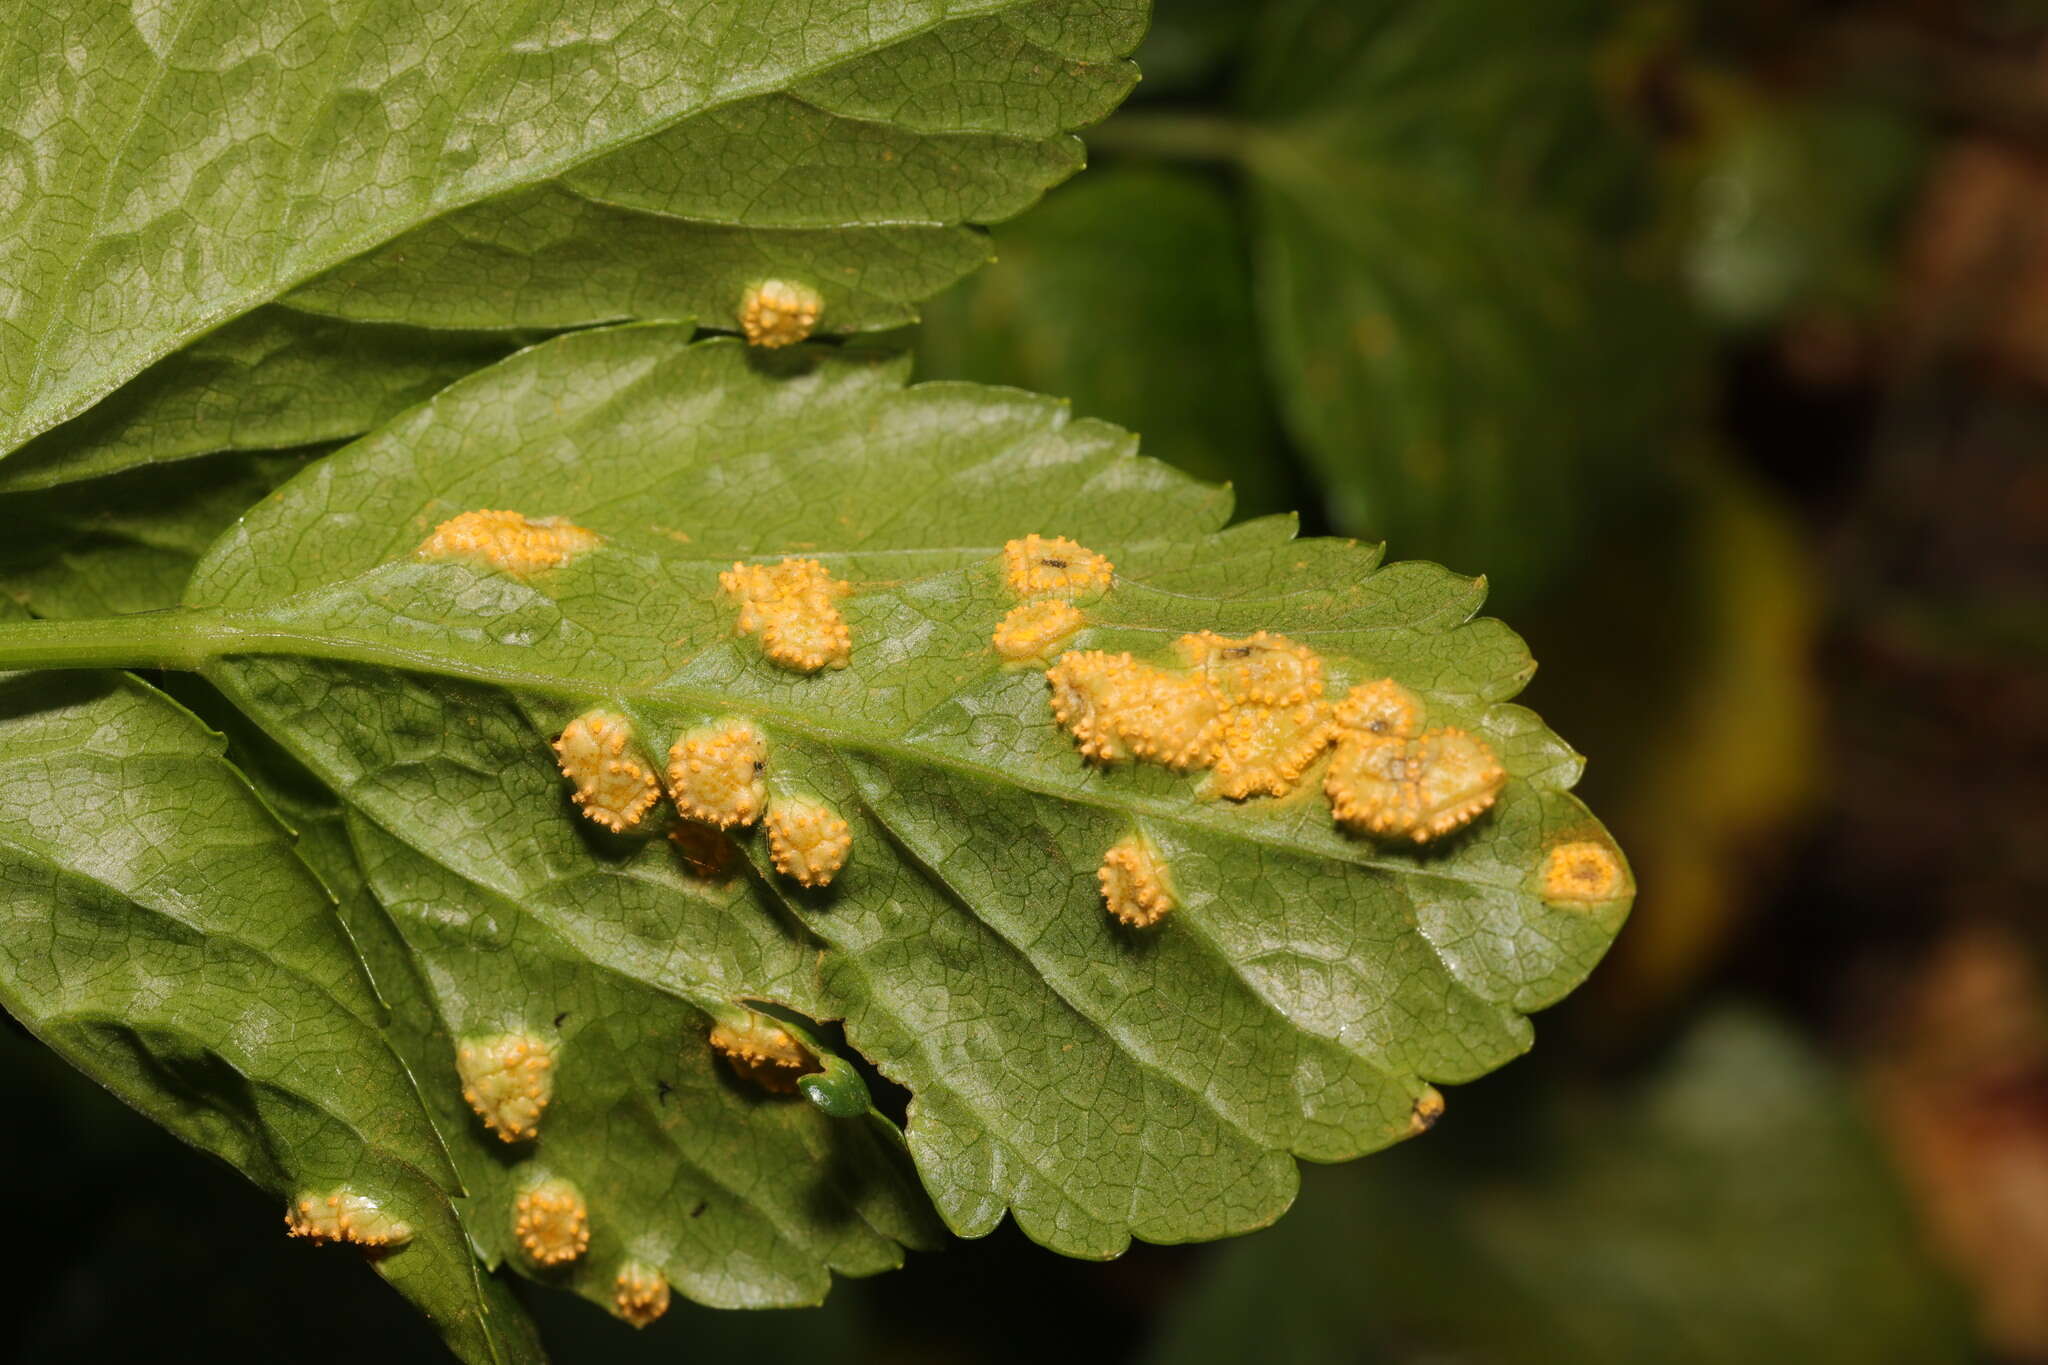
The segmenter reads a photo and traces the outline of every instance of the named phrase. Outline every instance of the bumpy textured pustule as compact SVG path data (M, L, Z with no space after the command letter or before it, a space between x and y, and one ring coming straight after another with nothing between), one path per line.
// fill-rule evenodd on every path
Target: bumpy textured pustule
M621 1266L615 1279L613 1298L614 1308L618 1316L636 1328L644 1328L664 1315L670 1305L670 1287L663 1272L659 1268L644 1262L633 1261Z
M1006 542L1003 552L1004 583L1019 598L1031 599L1041 597L1088 598L1108 590L1113 581L1114 566L1107 558L1066 537L1043 537L1033 534Z
M660 798L660 787L650 766L643 761L633 741L632 723L615 712L600 709L587 712L571 721L553 745L561 770L574 786L572 798L586 817L617 834L638 826Z
M1309 767L1320 757L1336 736L1328 705L1317 699L1289 705L1241 705L1231 708L1220 721L1216 735L1216 753L1209 788L1217 795L1237 801L1257 796L1284 796L1296 789Z
M1382 837L1405 837L1421 843L1462 827L1493 805L1507 777L1489 745L1459 728L1441 728L1411 739L1385 738L1355 731L1344 733L1325 777L1325 789L1338 822L1356 831Z
M320 1241L346 1242L369 1247L395 1247L411 1240L413 1227L388 1211L376 1199L344 1187L323 1193L307 1194L295 1198L288 1207L284 1219L290 1235Z
M823 804L799 798L778 798L771 806L765 823L774 865L779 872L808 888L827 886L846 863L852 842L849 824Z
M795 1093L798 1077L821 1070L816 1058L795 1037L769 1017L751 1013L743 1018L718 1022L710 1033L710 1043L727 1061L735 1073L773 1093Z
M1294 706L1322 697L1324 687L1322 663L1313 651L1282 636L1261 630L1248 637L1233 638L1206 631L1182 636L1176 643L1176 651L1193 676L1205 680L1225 705Z
M819 291L798 282L770 279L748 288L743 295L737 317L748 344L768 348L779 348L800 342L810 336L822 315L824 303Z
M1113 917L1128 927L1142 928L1154 925L1176 906L1176 902L1164 860L1150 842L1134 834L1108 849L1096 876L1104 904Z
M1613 900L1625 892L1626 876L1618 854L1607 844L1596 841L1574 841L1554 846L1547 854L1542 868L1543 896L1546 901L1592 903Z
M1424 716L1421 700L1412 692L1389 678L1353 686L1334 708L1334 720L1340 728L1382 738L1413 738L1421 733Z
M1136 757L1184 768L1206 766L1213 756L1213 725L1221 709L1211 693L1196 680L1135 660L1127 653L1112 654L1102 651L1068 651L1047 672L1055 721L1076 738L1085 757L1102 763Z
M739 605L738 631L758 636L764 653L778 665L798 672L814 673L827 667L844 668L850 663L851 631L835 602L852 591L849 583L836 579L815 559L791 558L772 565L736 563L719 577L722 591Z
M517 576L563 567L578 555L602 543L602 536L556 517L530 519L515 511L482 509L461 514L440 524L418 547L417 554L425 560L467 559Z
M509 1143L536 1138L540 1119L552 1097L555 1059L553 1047L544 1040L526 1033L509 1033L485 1037L465 1038L457 1044L456 1061L465 1100L498 1138Z
M590 1230L587 1204L578 1188L568 1180L553 1176L527 1187L515 1197L513 1229L516 1240L531 1260L541 1267L556 1267L575 1261L589 1248Z
M992 634L992 646L1005 660L1020 661L1045 657L1081 628L1084 622L1083 614L1068 601L1056 597L1018 604L1010 610Z
M725 829L754 824L766 805L767 741L758 729L747 721L728 720L686 731L670 749L667 773L671 795L679 812L689 819Z

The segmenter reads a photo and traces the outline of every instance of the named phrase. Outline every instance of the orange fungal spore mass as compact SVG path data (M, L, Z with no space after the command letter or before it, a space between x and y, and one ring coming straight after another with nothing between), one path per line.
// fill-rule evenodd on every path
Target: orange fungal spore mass
M1106 908L1117 921L1134 928L1150 927L1164 917L1176 904L1163 859L1149 842L1134 834L1109 848L1097 873L1097 881Z
M346 1242L369 1247L391 1247L405 1244L413 1235L412 1226L385 1210L376 1199L343 1187L326 1193L301 1195L289 1205L284 1219L290 1235L318 1241Z
M603 542L597 533L555 517L531 519L515 511L482 509L460 514L440 524L418 547L418 556L427 559L468 559L517 576L561 567L580 554Z
M670 1304L670 1287L661 1269L643 1262L635 1261L622 1265L615 1278L613 1302L618 1316L636 1328L644 1328L665 1314Z
M543 1267L561 1266L577 1259L589 1248L590 1230L587 1205L580 1191L569 1181L557 1177L544 1179L522 1191L514 1201L514 1234L521 1247L536 1264Z
M797 798L779 798L772 803L765 823L776 870L806 887L821 887L830 883L847 861L851 844L850 826L835 813L821 804Z
M766 805L766 741L758 729L746 721L728 720L686 731L670 749L667 773L671 794L680 813L687 818L724 829L753 824Z
M1011 609L993 633L992 643L997 653L1007 660L1018 661L1043 657L1054 647L1080 629L1084 620L1082 613L1069 602L1058 597L1021 603Z
M651 768L642 760L634 744L631 722L615 712L600 709L587 712L570 722L553 744L562 773L574 784L573 800L590 820L618 834L637 826L659 799L660 787Z
M743 333L749 344L765 348L778 348L801 342L811 334L823 311L823 300L818 291L804 284L771 278L749 288L743 296L739 311L739 319Z
M1113 581L1114 565L1103 556L1070 539L1032 534L1006 542L1003 551L1004 582L1012 593L1026 599L1047 596L1069 598L1094 595L1107 590Z
M735 1073L773 1093L794 1093L798 1077L821 1069L812 1054L791 1034L766 1016L751 1014L742 1020L718 1022L709 1034L712 1046L727 1059Z
M1359 832L1384 837L1405 837L1420 843L1464 826L1495 803L1507 775L1488 745L1462 729L1442 727L1409 740L1348 731L1340 741L1325 778L1325 789L1338 822Z
M1180 637L1175 649L1194 675L1205 681L1227 705L1293 706L1319 698L1324 690L1322 663L1312 650L1276 634L1260 631L1243 638L1230 638L1206 631Z
M836 579L815 559L789 558L772 565L736 563L719 577L722 591L740 605L737 626L741 633L759 636L764 653L778 665L798 672L814 673L826 667L843 668L850 664L851 632L835 602L852 590L848 583Z
M1376 737L1411 738L1420 733L1423 716L1422 704L1413 693L1390 678L1353 686L1334 708L1335 723L1343 729L1362 732Z
M546 1041L528 1034L512 1033L488 1037L464 1038L457 1045L457 1069L466 1100L501 1141L512 1142L537 1137L539 1120L552 1097L554 1073L554 1049Z
M1619 857L1612 847L1599 841L1574 841L1553 846L1546 856L1542 871L1544 899L1551 901L1594 903L1615 899L1624 892L1626 876Z

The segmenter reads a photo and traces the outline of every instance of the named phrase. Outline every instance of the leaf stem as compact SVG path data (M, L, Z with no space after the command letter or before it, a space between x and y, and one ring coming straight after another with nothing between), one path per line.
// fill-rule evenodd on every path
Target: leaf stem
M96 619L0 621L0 669L148 668L194 670L219 651L217 636L218 619L208 613L183 608Z

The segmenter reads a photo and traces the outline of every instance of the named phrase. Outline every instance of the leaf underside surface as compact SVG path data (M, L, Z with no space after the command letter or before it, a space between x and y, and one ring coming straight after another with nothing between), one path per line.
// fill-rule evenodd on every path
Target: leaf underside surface
M1295 1157L1344 1160L1420 1130L1431 1083L1472 1079L1527 1047L1529 1013L1571 990L1607 947L1629 904L1553 905L1537 894L1543 853L1559 841L1606 837L1569 791L1580 760L1512 697L1533 668L1518 638L1477 611L1481 586L1430 564L1386 564L1356 543L1295 540L1284 518L1227 527L1228 495L1135 455L1131 436L1018 392L941 383L905 389L898 363L812 347L765 362L732 342L690 343L682 327L635 326L565 336L487 370L296 478L220 540L187 589L193 630L235 637L205 670L229 697L348 803L351 838L451 1031L556 1030L564 1133L590 1105L641 1113L644 1139L617 1145L548 1133L521 1161L576 1170L598 1226L643 1242L674 1232L666 1209L640 1208L638 1159L728 1148L732 1125L778 1124L776 1103L715 1089L673 1112L653 1103L678 1063L701 1064L700 1021L748 1000L842 1022L849 1044L912 1093L906 1137L927 1193L955 1233L978 1235L1010 1209L1030 1236L1071 1255L1114 1256L1130 1240L1208 1239L1268 1224L1293 1198ZM1431 720L1483 735L1512 775L1499 804L1470 829L1417 850L1341 833L1317 790L1239 805L1199 796L1199 779L1146 765L1090 765L1051 720L1041 668L1002 664L988 638L1012 599L997 568L1004 541L1030 531L1073 536L1118 566L1073 644L1163 659L1180 632L1279 630L1322 654L1332 687L1390 675L1423 697ZM665 839L610 836L576 815L548 744L570 718L597 704L622 713L656 763L685 727L742 715L768 735L770 793L826 801L852 826L852 860L828 888L806 891L775 874L759 834L742 835L730 874L707 879ZM805 677L773 666L735 625L716 578L738 558L814 555L851 584L852 666ZM916 1230L876 1159L836 1189L849 1212L786 1267L670 1261L685 1290L714 1302L791 1302L822 1293L822 1268L879 1269ZM604 541L564 566L524 577L413 553L440 521L478 507L569 518ZM1156 932L1134 936L1106 916L1094 875L1108 847L1136 831L1168 861L1181 904Z

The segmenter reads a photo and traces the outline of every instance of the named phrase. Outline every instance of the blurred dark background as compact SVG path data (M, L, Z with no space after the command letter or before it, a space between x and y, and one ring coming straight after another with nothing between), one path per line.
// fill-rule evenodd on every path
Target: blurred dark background
M1000 262L935 303L914 335L922 375L1031 386L1142 433L1149 453L1236 486L1244 516L1299 509L1305 533L1356 535L1490 579L1493 607L1525 633L1543 667L1526 698L1590 759L1582 791L1633 857L1642 897L1613 954L1578 996L1539 1020L1536 1052L1491 1079L1457 1089L1429 1138L1343 1168L1307 1169L1298 1209L1274 1229L1217 1247L1139 1247L1110 1266L1061 1261L1006 1228L797 1313L720 1314L684 1305L638 1336L570 1298L526 1292L559 1360L800 1359L812 1362L1108 1362L2048 1361L2048 668L2048 5L2027 0L1603 3L1592 0L1158 0L1138 95L1090 138L1092 169L995 234ZM21 1361L440 1359L427 1328L350 1256L286 1243L272 1201L68 1072L14 1031L0 1037L19 1262L0 1348Z

